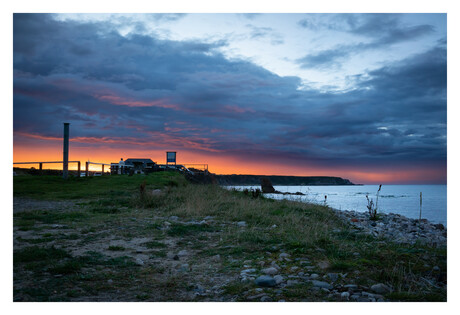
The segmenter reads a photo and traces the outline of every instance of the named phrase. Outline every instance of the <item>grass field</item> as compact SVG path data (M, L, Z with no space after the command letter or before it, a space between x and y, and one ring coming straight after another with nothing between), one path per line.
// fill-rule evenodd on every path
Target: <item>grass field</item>
M446 248L435 248L419 245L402 245L365 235L337 218L332 210L326 207L292 201L276 201L263 198L253 198L240 192L226 190L218 186L189 184L181 174L164 172L141 176L111 176L63 179L51 176L14 176L14 197L18 200L33 200L37 206L14 213L14 301L246 301L259 300L261 296L270 301L342 301L341 293L350 291L350 285L356 286L358 292L366 292L375 283L383 283L392 289L381 297L391 301L446 301ZM254 277L270 266L275 266L285 280L277 286L259 288L251 279L241 282L241 271L251 269ZM333 289L317 289L306 279L314 274L333 285ZM62 207L60 201L70 201L70 206Z

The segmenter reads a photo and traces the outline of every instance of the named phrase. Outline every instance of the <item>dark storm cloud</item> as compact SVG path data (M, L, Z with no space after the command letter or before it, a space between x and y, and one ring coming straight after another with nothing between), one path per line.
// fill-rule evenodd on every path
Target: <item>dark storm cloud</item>
M109 23L83 23L72 21L61 22L53 20L52 16L37 14L32 15L14 14L14 120L15 146L22 137L60 137L63 120L72 122L74 140L91 145L112 145L117 148L144 146L152 148L175 147L228 156L250 156L253 160L262 159L319 165L378 165L384 163L406 164L427 162L446 163L446 50L443 45L360 76L351 77L357 88L341 94L299 89L302 80L296 77L281 77L247 61L226 59L217 49L226 43L179 42L132 34L125 37L119 35ZM365 24L352 23L356 31ZM367 23L368 33L374 33L373 26Z
M372 39L371 41L356 43L358 44L341 45L314 53L308 54L297 61L301 68L321 68L336 67L350 55L370 50L378 49L390 46L401 42L410 41L431 33L434 31L434 26L425 24L412 26L402 24L400 20L400 15L390 14L340 14L334 16L334 21L327 24L322 23L318 25L308 19L301 20L298 24L301 26L312 30L325 29L353 34L361 37L366 40Z

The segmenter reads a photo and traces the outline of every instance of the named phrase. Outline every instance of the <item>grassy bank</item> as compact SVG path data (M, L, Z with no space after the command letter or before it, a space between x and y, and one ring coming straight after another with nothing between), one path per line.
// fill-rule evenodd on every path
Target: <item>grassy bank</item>
M379 282L391 287L391 291L384 294L385 300L406 301L445 301L446 249L432 248L420 245L404 246L371 237L354 230L335 216L333 211L326 207L291 201L278 201L262 198L253 198L240 192L228 191L217 186L188 184L181 175L174 173L156 173L146 176L114 176L70 179L65 181L58 177L18 176L14 178L14 197L37 200L36 209L14 213L14 300L21 301L249 301L265 296L266 300L307 301L339 301L352 284L364 291ZM265 288L257 287L253 281L241 281L241 270L255 269L254 274L275 264L285 281L292 278L291 284ZM318 274L318 280L333 282L334 290L317 289L308 281L302 281L303 276ZM73 206L64 208L58 203L63 200L72 201ZM41 202L46 202L47 210L40 209ZM57 207L49 209L55 201Z

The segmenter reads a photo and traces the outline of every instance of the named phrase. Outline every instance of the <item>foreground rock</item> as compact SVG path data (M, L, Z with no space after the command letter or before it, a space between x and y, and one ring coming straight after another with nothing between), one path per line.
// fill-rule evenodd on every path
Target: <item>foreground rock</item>
M276 286L277 282L276 281L273 277L263 275L265 276L260 276L256 279L255 280L255 284L259 286L266 287L272 287Z

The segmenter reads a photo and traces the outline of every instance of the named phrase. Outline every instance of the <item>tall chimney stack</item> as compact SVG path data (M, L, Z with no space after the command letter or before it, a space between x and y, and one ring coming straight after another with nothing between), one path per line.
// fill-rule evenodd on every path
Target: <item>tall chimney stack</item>
M67 179L68 175L69 147L69 127L70 123L64 123L64 133L63 152L63 178L66 179Z

